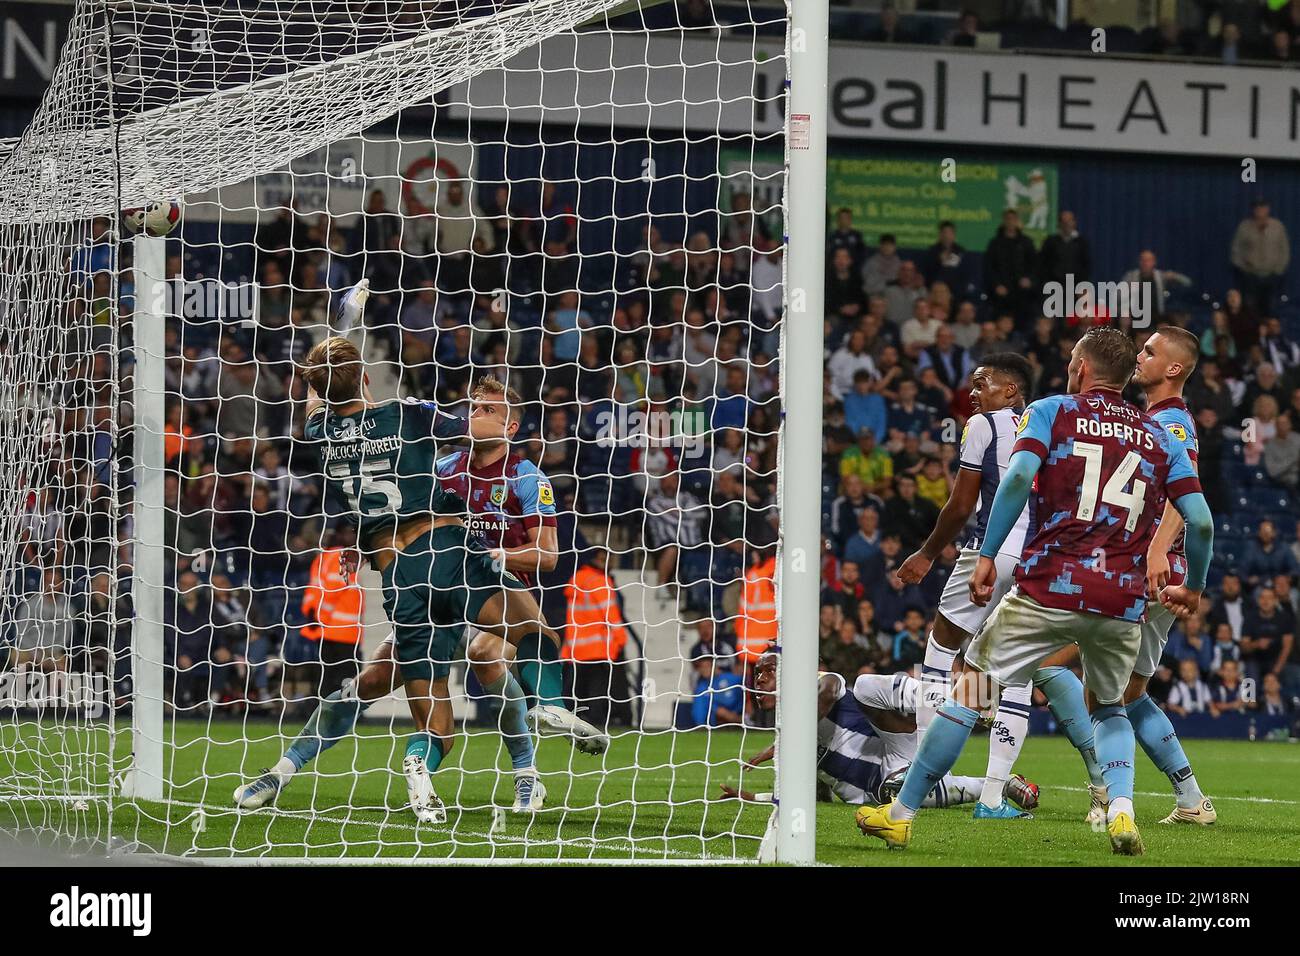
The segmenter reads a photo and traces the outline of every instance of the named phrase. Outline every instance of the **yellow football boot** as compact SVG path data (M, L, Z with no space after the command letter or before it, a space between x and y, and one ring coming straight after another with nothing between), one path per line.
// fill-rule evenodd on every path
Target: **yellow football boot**
M896 821L891 818L889 813L892 803L879 806L864 805L858 808L855 815L857 826L864 835L879 838L891 849L903 849L909 844L911 836L912 819Z

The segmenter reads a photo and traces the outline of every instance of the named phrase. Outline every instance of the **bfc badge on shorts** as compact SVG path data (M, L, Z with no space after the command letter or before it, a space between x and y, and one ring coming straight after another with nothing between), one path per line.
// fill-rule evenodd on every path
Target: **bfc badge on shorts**
M490 493L490 499L493 504L497 506L501 506L505 503L508 492L507 486L502 484L492 486Z

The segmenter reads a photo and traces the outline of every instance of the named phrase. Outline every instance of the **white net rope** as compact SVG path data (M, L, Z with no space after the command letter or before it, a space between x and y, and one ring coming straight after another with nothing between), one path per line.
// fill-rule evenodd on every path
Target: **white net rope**
M121 705L116 717L11 707L2 725L15 739L0 827L115 840L138 850L212 858L753 858L771 805L720 799L723 785L772 791L771 766L742 774L740 762L773 743L774 700L753 688L753 665L775 631L772 559L777 538L778 349L782 306L784 10L617 2L297 3L82 3L43 110L5 163L0 212L4 258L5 399L4 446L16 468L4 492L6 542L39 525L50 452L34 439L46 429L78 482L61 484L61 514L103 514L76 532L95 556L56 559L85 571L47 590L104 617L79 668L106 675ZM478 445L441 442L433 459L465 502L463 520L489 546L519 546L537 526L554 530L556 566L513 567L531 587L537 621L555 627L566 643L557 708L576 713L611 740L603 754L582 754L563 737L535 737L533 760L548 791L540 813L509 814L516 784L501 698L485 691L466 658L475 630L423 650L452 713L430 781L448 811L445 823L419 823L410 808L403 765L416 731L402 691L381 694L342 726L321 707L393 631L394 606L439 590L384 578L374 556L355 579L338 577L338 555L354 538L330 496L341 494L353 516L375 506L360 475L329 492L325 447L305 437L306 354L333 334L360 348L375 405L393 411L413 399L468 417L474 383L490 375L519 394L516 431L503 464ZM165 804L121 800L111 785L130 757L132 499L129 388L136 277L113 210L169 198L181 200L182 222L166 241L164 445L165 583L162 631ZM309 755L272 806L239 811L230 795L290 755ZM11 560L10 606L32 597L30 552ZM519 665L515 673L531 704L554 688ZM363 278L372 294L359 316L340 307ZM59 390L76 381L91 395L71 412ZM395 480L391 461L365 481Z

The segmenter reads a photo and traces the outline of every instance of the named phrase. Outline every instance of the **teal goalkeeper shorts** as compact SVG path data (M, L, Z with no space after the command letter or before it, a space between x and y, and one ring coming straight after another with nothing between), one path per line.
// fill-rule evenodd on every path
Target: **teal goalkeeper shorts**
M483 605L492 595L505 588L525 589L524 583L509 571L496 568L487 549L461 525L435 527L402 550L383 572L384 609L394 628L394 658L405 680L432 680L447 677L466 625L476 623Z

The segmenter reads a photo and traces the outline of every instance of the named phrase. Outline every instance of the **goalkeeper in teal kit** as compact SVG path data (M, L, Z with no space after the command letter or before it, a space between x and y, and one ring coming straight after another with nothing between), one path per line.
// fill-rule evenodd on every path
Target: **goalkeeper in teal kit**
M502 438L502 424L482 415L466 419L446 414L424 401L371 402L358 349L346 338L332 337L311 349L304 374L310 388L305 440L320 443L330 516L357 522L359 547L383 577L384 607L395 635L380 648L380 666L401 675L417 730L408 742L403 768L413 809L421 822L445 823L446 810L432 788L431 776L455 742L447 676L466 622L477 628L466 654L485 692L502 700L500 727L515 773L515 811L540 810L545 792L536 774L525 692L508 668L519 643L535 646L539 640L558 643L558 635L544 624L538 604L523 582L469 532L463 519L466 503L445 489L435 474L436 445L442 440ZM254 810L275 800L294 775L323 750L351 732L359 713L374 699L390 692L397 681L392 675L379 692L363 697L352 680L324 701L276 765L234 792L236 805Z

